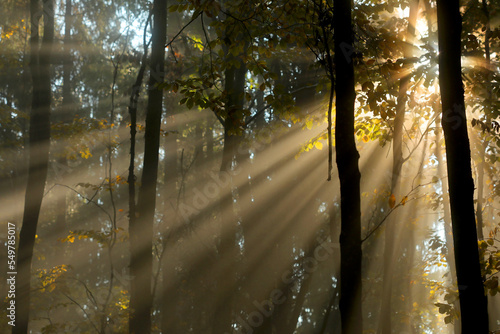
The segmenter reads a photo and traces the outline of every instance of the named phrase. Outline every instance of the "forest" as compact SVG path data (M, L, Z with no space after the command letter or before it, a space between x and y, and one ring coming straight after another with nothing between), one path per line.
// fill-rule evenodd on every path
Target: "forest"
M491 334L500 333L500 0L83 0L2 0L0 15L0 333L261 334Z

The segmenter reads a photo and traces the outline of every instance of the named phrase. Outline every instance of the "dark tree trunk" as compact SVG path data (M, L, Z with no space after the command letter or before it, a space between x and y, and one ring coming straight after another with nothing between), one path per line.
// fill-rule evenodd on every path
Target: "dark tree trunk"
M233 208L232 184L232 180L221 190L220 206L222 221L222 230L220 244L218 248L220 269L223 271L218 279L219 298L216 313L215 333L219 333L232 332L230 327L232 320L233 298L232 294L235 290L237 282L237 276L234 268L237 268L239 250L236 239L238 230L237 221ZM226 109L227 114L224 125L224 146L222 154L222 160L220 168L221 179L228 178L232 179L232 167L241 139L241 129L243 125L243 120L241 111L243 107L243 97L245 85L246 66L240 58L235 58L240 64L239 68L233 66L225 70L225 90L227 93ZM226 55L228 61L235 57L228 53Z
M488 333L488 319L487 300L485 294L481 275L473 201L474 189L471 167L471 155L467 130L463 87L461 75L461 30L462 26L458 0L437 0L439 53L439 75L443 113L442 124L445 138L452 225L454 241L455 258L460 301L462 333Z
M353 44L353 34L351 18L352 5L350 0L335 0L333 23L335 35L335 54L334 58L336 73L335 87L336 91L336 123L335 130L336 152L336 159L340 182L341 200L341 233L340 237L341 257L341 275L340 279L341 289L340 306L342 326L342 333L362 333L361 286L361 266L362 256L360 231L361 227L360 200L360 175L358 163L359 157L354 136L354 101L355 101L353 60L347 51L352 50Z
M451 281L454 286L457 283L456 278L456 270L454 256L453 236L451 218L448 184L446 181L445 161L443 157L442 136L442 128L437 126L436 133L436 148L435 153L438 164L437 170L439 179L442 180L443 206L443 222L445 234L446 247L447 247L446 259L448 264L451 277ZM453 333L458 334L460 333L460 326L456 321L454 324ZM457 300L453 303L457 310L459 310L459 301ZM438 110L438 101L436 101L433 106L436 111ZM440 122L441 118L437 116L436 121L437 125Z
M480 161L476 164L477 174L477 201L476 212L477 232L479 240L484 240L483 225L484 227L483 218L483 201L484 197L483 193L484 183L484 170L485 166L484 162L486 146L487 146L487 142L482 143L478 141L478 145L480 148L479 157ZM480 141L480 138L477 139Z
M158 170L158 160L161 122L163 95L163 91L156 86L164 81L164 64L166 36L167 5L165 0L155 0L153 6L153 16L152 49L150 67L149 92L146 119L144 160L142 176L142 182L139 193L136 218L130 221L130 230L131 256L130 271L132 277L130 303L131 312L129 330L131 334L148 334L151 330L151 322L152 294L151 290L152 268L152 253L153 231L156 202L156 190Z
M14 334L28 333L28 329L30 302L30 285L32 258L39 216L48 169L50 138L50 118L51 98L50 65L54 32L54 15L53 0L44 0L43 7L44 28L42 42L40 47L38 34L40 22L40 8L38 0L31 0L30 5L31 31L30 48L30 63L33 85L32 107L31 108L29 134L29 154L28 177L26 188L23 222L19 239L17 266L17 279L18 293L16 300L17 316L16 326L12 328Z

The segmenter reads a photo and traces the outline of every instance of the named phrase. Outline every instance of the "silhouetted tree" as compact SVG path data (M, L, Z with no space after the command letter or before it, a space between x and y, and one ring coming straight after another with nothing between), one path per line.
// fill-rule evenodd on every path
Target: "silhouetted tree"
M361 292L361 268L362 252L361 248L360 175L358 164L359 156L356 146L354 135L354 103L355 99L353 58L351 58L353 47L353 32L351 18L352 5L350 0L334 0L334 8L333 23L335 40L334 47L335 52L334 59L336 75L335 80L336 104L336 124L335 128L336 158L340 182L341 200L341 225L340 244L341 250L340 307L342 326L342 333L362 333Z
M151 311L153 298L151 289L152 269L152 254L153 232L157 192L156 190L157 182L161 120L163 101L163 91L157 87L164 81L164 64L166 37L167 5L166 0L155 0L153 6L153 15L152 48L150 66L149 91L146 119L144 160L136 217L130 221L130 231L131 253L130 272L132 277L131 286L130 306L132 310L129 325L130 334L151 333Z
M488 333L488 321L487 300L485 294L481 275L474 208L474 185L471 168L471 153L469 143L465 110L463 85L461 75L461 37L462 24L458 0L437 0L439 55L439 75L443 114L442 119L442 124L445 140L448 177L455 258L460 301L462 333Z
M50 67L54 34L54 6L52 0L44 0L42 9L38 0L30 0L30 7L31 34L30 41L30 67L33 85L29 132L29 155L28 178L26 189L23 222L19 239L17 266L17 280L18 292L16 300L17 313L16 318L16 326L12 328L14 334L28 333L28 328L30 301L30 286L32 258L41 204L43 197L48 168L50 140L50 123L51 95ZM41 16L43 12L43 38L40 46L39 28Z

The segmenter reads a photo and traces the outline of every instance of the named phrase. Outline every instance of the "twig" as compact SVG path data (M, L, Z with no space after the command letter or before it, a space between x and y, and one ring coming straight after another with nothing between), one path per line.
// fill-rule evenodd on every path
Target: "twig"
M101 333L90 317L89 315L81 305L74 299L70 297L70 296L63 292L61 292L63 295L76 305L81 309L85 316L89 321L96 331L97 333Z
M53 186L59 186L67 188L71 190L77 194L82 198L84 199L89 203L91 203L95 205L96 206L107 215L111 222L112 220L112 218L110 214L101 206L97 203L92 200L94 199L90 199L75 189L69 186L62 184L57 183Z
M432 182L427 182L429 183L422 184L415 187L410 190L401 200L397 205L393 207L371 231L363 238L361 240L362 244L365 241L377 231L391 214L391 213L399 207L404 205L409 202L415 200L422 198L424 196L417 197L410 199L408 199L408 195L409 197L413 192L419 188L434 183Z
M183 26L179 32L165 45L165 47L169 47L175 40L176 39L181 35L183 31L199 17L203 12L204 11L200 11L197 15L193 16L193 17L187 24Z

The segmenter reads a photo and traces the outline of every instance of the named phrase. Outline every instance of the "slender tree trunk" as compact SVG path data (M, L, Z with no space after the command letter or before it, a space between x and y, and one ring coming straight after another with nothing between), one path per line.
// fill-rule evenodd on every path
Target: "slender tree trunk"
M67 124L71 121L71 112L73 105L71 78L71 72L73 64L71 53L71 40L72 14L72 0L66 0L65 7L65 13L64 17L65 23L64 43L63 70L62 104L60 111L59 119L64 123ZM65 233L66 227L66 213L67 209L66 200L66 188L60 190L57 198L56 233L61 236ZM68 162L65 154L63 151L57 162L61 165L61 170L66 170L68 167Z
M29 154L28 177L26 188L23 222L19 239L17 266L17 279L18 293L16 300L16 325L13 329L13 334L23 334L28 332L30 301L30 285L32 258L39 216L48 169L50 138L50 119L51 97L50 66L54 33L54 9L52 0L47 0L43 2L44 31L41 46L39 44L40 6L38 0L31 0L30 5L31 28L30 51L30 63L33 85L32 107L31 108L29 134Z
M483 227L484 227L483 218L483 202L484 194L483 196L484 180L484 170L485 166L484 163L485 155L485 151L487 146L487 142L481 142L479 137L478 139L478 145L481 149L479 153L480 154L479 158L480 162L476 164L477 174L477 200L476 213L477 233L479 240L484 240Z
M481 148L480 152L479 162L477 165L477 186L478 190L477 195L477 203L476 216L478 239L483 240L484 239L483 228L483 201L484 175L485 165L484 161L485 157L485 152L488 144L486 140L482 143L477 144ZM487 97L485 104L486 109L490 109L492 100L491 82L492 78L490 72L491 57L490 52L490 36L491 32L490 21L490 15L488 5L486 0L482 0L482 6L483 12L486 17L485 44L485 51L486 67L489 73L486 84L487 90Z
M175 309L176 303L179 299L177 275L174 270L175 266L172 260L172 254L163 254L161 270L163 288L161 306L161 327L162 333L169 333L172 329L176 320L176 311ZM164 183L165 187L164 191L164 211L167 217L176 217L175 211L177 207L177 180L178 170L177 166L178 162L177 155L177 134L172 132L166 137L165 144L165 166ZM167 128L171 131L175 131L177 128L174 115L170 115L167 119ZM163 249L165 250L169 241L168 237L168 233L164 232ZM174 226L178 226L176 221Z
M130 272L132 277L130 302L131 312L129 330L130 334L148 334L151 330L151 311L153 298L151 289L152 269L152 253L153 231L156 201L156 192L161 121L163 96L163 91L156 86L164 81L164 64L166 36L167 5L165 0L155 0L153 6L153 24L149 87L149 94L146 117L145 146L142 180L137 207L137 218L130 221L130 232L131 254Z
M443 222L445 234L445 240L447 249L446 258L450 270L451 280L454 286L456 283L456 271L454 255L453 236L451 219L450 204L448 190L448 183L445 182L446 178L445 161L443 156L441 140L442 136L442 130L440 126L436 130L436 148L435 153L438 164L438 177L442 180L443 208ZM455 334L460 334L460 325L455 321L453 330ZM458 311L460 307L458 300L453 303ZM437 125L439 123L441 118L439 116L436 120ZM437 100L434 107L437 111Z
M385 233L384 264L383 277L383 290L378 333L387 334L392 333L392 299L394 248L394 239L396 235L396 223L398 220L398 212L396 212L387 222ZM400 186L402 167L404 163L402 150L403 136L403 126L405 118L406 104L411 76L408 72L400 80L393 134L393 159L391 189L391 195L395 196L397 201L401 200ZM415 27L417 19L419 0L412 0L410 3L407 32L405 37L404 58L409 60L413 55L412 51L415 35Z
M208 162L207 168L211 168L212 164L213 164L214 154L214 135L213 130L215 123L214 119L209 119L207 122L206 132L205 137L206 135L207 149L207 164Z
M358 163L359 157L354 136L354 103L355 99L353 59L349 57L345 50L352 50L353 44L353 34L351 18L352 7L351 0L335 0L333 23L335 35L335 54L334 58L336 73L335 85L336 89L336 124L335 128L336 158L340 182L341 200L341 233L340 237L341 257L341 273L340 281L341 287L340 308L343 334L362 333L361 284L361 263L362 259L361 240L360 187L360 175Z
M439 78L441 91L443 114L442 123L445 140L452 223L457 276L460 300L462 333L488 333L488 319L487 300L485 294L481 275L473 201L474 191L474 185L471 168L471 155L466 120L463 85L461 75L461 32L462 24L458 0L437 0L439 53Z
M220 244L218 248L219 252L219 262L222 270L227 270L222 281L219 277L218 282L220 294L216 314L215 332L219 333L232 332L230 327L232 320L233 298L230 294L234 293L237 282L235 268L237 267L239 251L236 240L238 228L237 224L237 220L233 209L232 182L228 182L227 186L222 189L221 193L220 206L222 221L222 231ZM220 168L220 179L231 178L232 172L232 167L241 139L240 128L243 124L243 120L241 116L241 111L243 107L243 98L245 83L246 67L242 60L238 58L236 60L240 62L239 69L233 66L225 70L225 90L227 93L227 102L226 100L227 115L224 126L224 146L222 154L222 160ZM227 53L228 60L233 57L230 53Z

